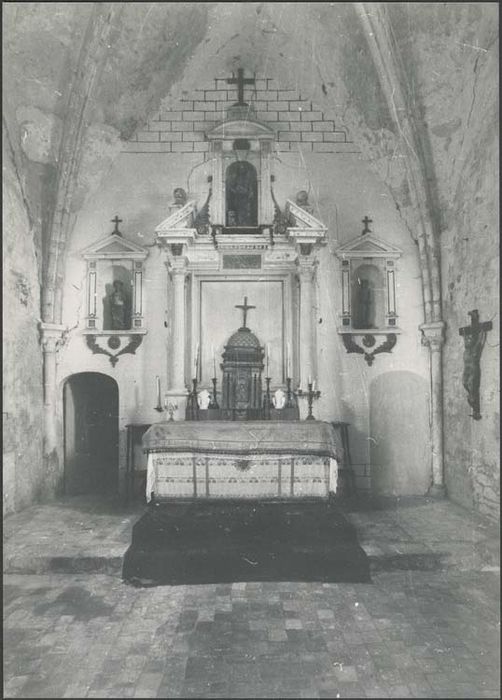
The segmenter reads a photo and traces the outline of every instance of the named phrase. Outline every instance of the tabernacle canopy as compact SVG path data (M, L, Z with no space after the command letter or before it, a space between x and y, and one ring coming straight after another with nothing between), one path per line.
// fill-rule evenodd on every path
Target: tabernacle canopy
M329 423L322 421L263 421L237 422L221 421L181 422L170 421L153 424L143 435L143 448L145 452L187 452L257 454L267 453L276 454L291 454L324 456L337 460L342 460L342 449L337 445L335 428Z

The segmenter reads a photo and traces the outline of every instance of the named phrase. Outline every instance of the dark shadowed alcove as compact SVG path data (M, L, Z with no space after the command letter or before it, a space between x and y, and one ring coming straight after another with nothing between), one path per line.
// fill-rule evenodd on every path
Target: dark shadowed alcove
M91 372L83 372L70 376L65 383L63 391L64 411L64 487L66 495L116 493L118 486L118 387L115 380L103 374Z

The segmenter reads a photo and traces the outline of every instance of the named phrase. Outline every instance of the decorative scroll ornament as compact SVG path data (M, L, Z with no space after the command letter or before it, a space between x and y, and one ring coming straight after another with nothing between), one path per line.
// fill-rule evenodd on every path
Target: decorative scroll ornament
M211 199L212 193L212 185L209 188L208 196L205 203L198 213L195 217L194 222L194 226L196 229L198 235L208 235L211 230L211 225L209 215L209 203Z
M354 353L363 354L368 366L372 366L375 354L386 352L390 353L396 344L397 340L396 334L390 333L385 335L385 341L370 352L367 352L364 348L359 346L355 341L355 335L343 333L342 337L344 345L348 353ZM370 334L364 334L362 337L362 342L365 347L373 347L376 342L374 335Z
M136 333L131 335L127 335L128 343L124 347L114 354L107 349L99 345L97 341L98 336L94 335L86 335L86 341L89 348L93 354L103 354L109 357L110 362L113 368L117 364L119 356L125 354L135 354L136 350L141 344L144 336ZM117 335L110 335L108 338L107 344L110 349L115 350L121 346L122 342L121 338Z
M272 185L270 189L274 207L273 231L275 235L284 235L287 233L287 229L291 224L290 218L287 213L283 213L276 199L274 193Z

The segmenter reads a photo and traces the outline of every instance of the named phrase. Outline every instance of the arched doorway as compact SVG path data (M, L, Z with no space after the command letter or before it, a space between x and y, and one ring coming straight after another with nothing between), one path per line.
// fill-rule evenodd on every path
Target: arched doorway
M65 460L64 473L65 495L91 494L117 494L118 484L118 388L116 381L104 374L90 372L83 372L71 376L66 380L63 390L64 414L64 452Z
M226 227L258 226L258 195L257 172L255 167L250 163L246 161L237 161L230 164L226 171Z

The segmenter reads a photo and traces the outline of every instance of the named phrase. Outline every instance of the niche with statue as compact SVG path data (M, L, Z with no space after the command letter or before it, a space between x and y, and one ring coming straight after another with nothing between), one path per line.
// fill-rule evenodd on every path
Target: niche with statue
M87 264L86 306L85 327L83 332L89 349L95 354L103 354L108 356L113 367L121 354L134 353L141 343L146 330L144 326L144 306L143 265L148 253L144 248L124 238L118 227L121 220L114 217L115 228L111 234L81 252Z
M341 280L341 324L338 329L347 352L362 354L368 365L373 363L375 355L384 352L391 352L397 341L397 337L400 332L397 322L396 292L397 260L403 255L401 250L375 236L369 229L370 218L366 217L362 220L365 225L363 232L356 238L338 247L336 254L339 260Z

